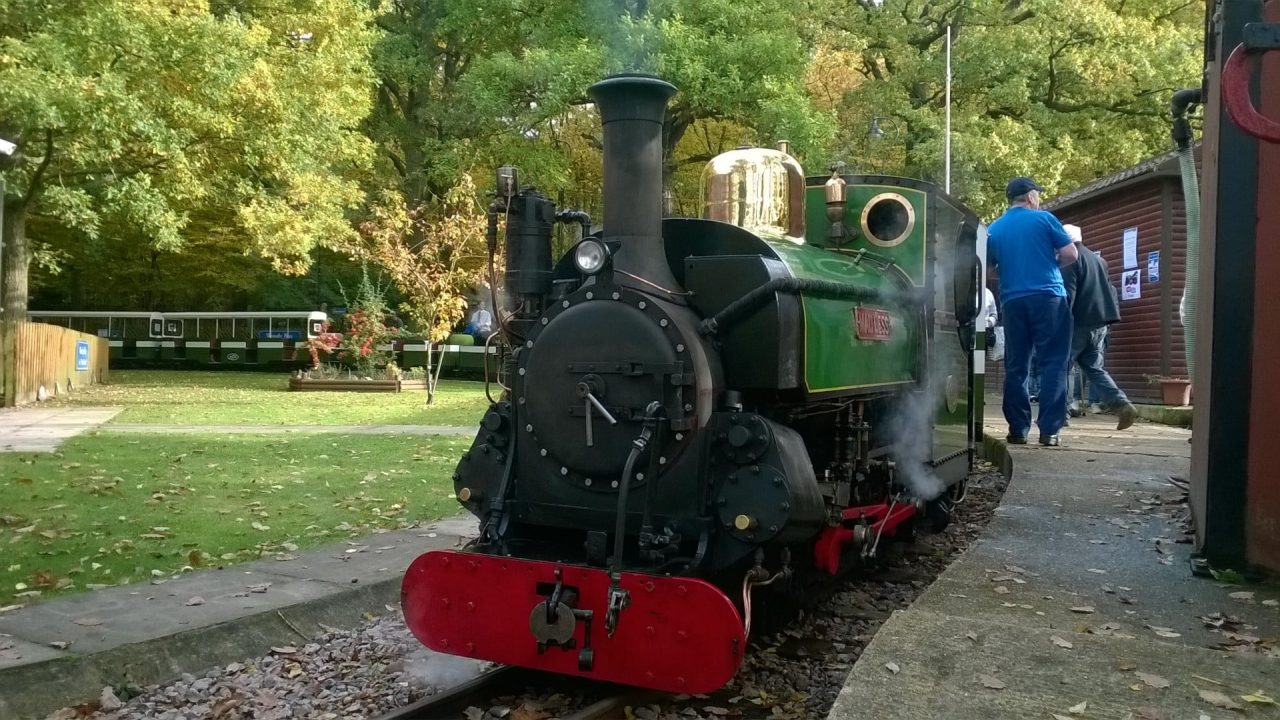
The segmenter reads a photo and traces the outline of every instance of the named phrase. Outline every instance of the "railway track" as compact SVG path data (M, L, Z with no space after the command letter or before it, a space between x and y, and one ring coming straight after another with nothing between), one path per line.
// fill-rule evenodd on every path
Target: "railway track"
M465 712L468 707L488 708L493 697L520 693L524 688L563 685L581 691L584 684L598 690L599 698L574 711L558 716L558 720L603 720L628 705L653 697L652 693L601 683L595 683L517 667L503 666L483 673L472 679L375 718L375 720L453 720L466 717Z

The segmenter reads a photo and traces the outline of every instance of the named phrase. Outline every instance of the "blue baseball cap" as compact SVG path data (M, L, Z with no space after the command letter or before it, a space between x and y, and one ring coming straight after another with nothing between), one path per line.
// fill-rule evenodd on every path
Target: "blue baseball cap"
M1028 177L1016 177L1009 181L1006 187L1006 195L1007 199L1012 199L1026 194L1033 190L1044 192L1044 188L1038 185L1035 181Z

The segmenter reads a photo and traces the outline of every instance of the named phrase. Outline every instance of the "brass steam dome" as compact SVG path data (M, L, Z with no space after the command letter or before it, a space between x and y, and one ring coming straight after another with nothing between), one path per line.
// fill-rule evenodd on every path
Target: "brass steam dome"
M756 232L778 235L798 244L804 244L805 220L804 202L805 182L803 171L797 161L786 152L784 143L781 150L762 148L741 148L718 155L709 162L703 172L701 186L702 218L729 223Z

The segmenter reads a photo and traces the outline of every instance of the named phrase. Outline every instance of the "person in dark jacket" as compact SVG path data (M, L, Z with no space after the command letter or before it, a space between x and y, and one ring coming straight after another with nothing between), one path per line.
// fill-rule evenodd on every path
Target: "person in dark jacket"
M1073 330L1069 362L1077 364L1090 385L1098 388L1103 408L1115 411L1119 418L1117 430L1129 429L1136 417L1136 410L1102 365L1102 345L1109 326L1120 319L1119 304L1108 280L1106 266L1100 255L1084 248L1081 229L1073 225L1065 225L1064 229L1078 247L1078 261L1063 270L1063 279L1073 318Z

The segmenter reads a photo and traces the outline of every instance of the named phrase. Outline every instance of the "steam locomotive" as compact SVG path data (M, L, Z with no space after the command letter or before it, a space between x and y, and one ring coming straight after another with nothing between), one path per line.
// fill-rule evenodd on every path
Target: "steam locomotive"
M402 604L407 625L419 640L436 651L678 693L706 693L729 682L743 659L754 597L796 586L802 577L836 575L868 561L889 541L942 514L971 470L975 417L973 349L980 288L979 222L973 213L926 181L877 175L806 176L785 149L743 148L713 158L703 174L703 218L663 218L661 129L673 86L653 76L623 75L606 78L588 90L602 119L604 151L603 231L584 238L554 264L549 250L555 222L590 222L577 212L561 212L507 168L499 170L490 248L496 245L496 215L505 213L505 286L510 298L500 328L513 349L507 361L510 388L489 409L453 477L458 500L481 521L479 537L464 550L434 550L415 559L403 579Z

